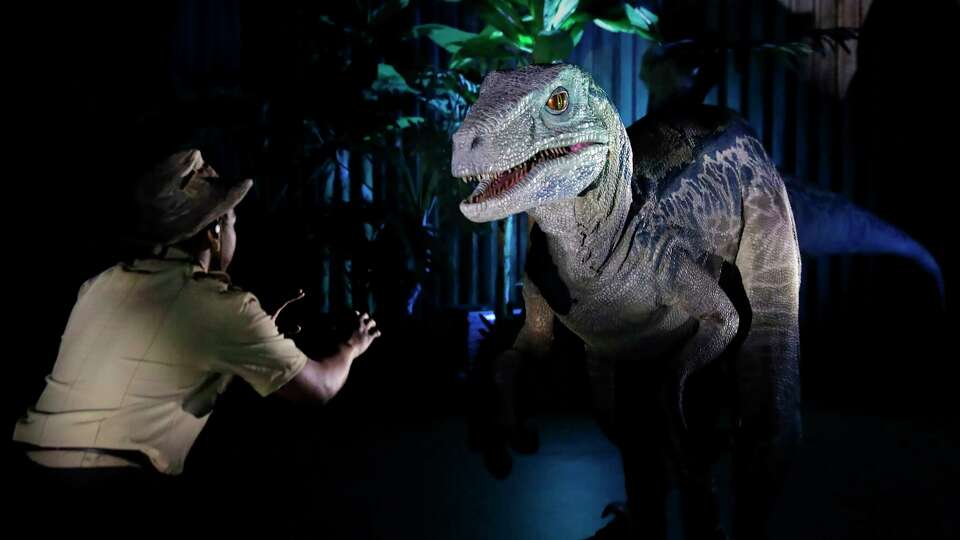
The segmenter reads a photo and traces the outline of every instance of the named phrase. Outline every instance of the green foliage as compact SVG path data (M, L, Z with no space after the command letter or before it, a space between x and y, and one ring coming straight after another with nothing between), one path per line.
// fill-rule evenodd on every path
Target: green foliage
M848 28L833 28L829 29L808 30L791 40L779 41L759 41L725 40L712 36L691 36L661 44L647 50L641 63L640 77L651 92L650 108L657 108L665 104L700 103L719 80L719 74L728 52L732 52L737 70L745 70L751 62L766 57L785 64L789 69L800 70L801 59L815 53L823 54L829 49L836 51L841 48L849 52L848 41L857 38L857 30Z
M663 41L659 18L651 11L618 0L478 0L470 4L483 25L477 33L434 22L411 27L407 0L394 0L378 3L352 2L302 5L290 30L293 50L279 49L262 59L267 76L252 78L261 85L261 139L253 159L266 163L270 174L288 179L285 184L269 187L262 198L274 214L307 210L318 213L304 202L310 195L310 186L349 173L354 184L361 181L361 172L348 169L366 161L389 165L387 182L396 182L398 200L371 210L363 200L352 200L336 220L348 229L391 232L400 237L407 259L418 280L430 279L447 259L438 256L446 234L459 229L490 230L465 221L455 209L470 189L450 177L451 139L477 95L479 81L488 71L537 63L553 63L569 58L590 23L610 32L628 33L659 44ZM824 46L841 47L850 36L840 31L823 31L810 42L753 44L753 49L793 59ZM413 39L427 38L447 53L447 64L441 68L410 64L409 47ZM285 71L273 70L272 64L279 60L291 67ZM273 81L275 73L292 73L287 80ZM717 51L719 46L697 47L695 51ZM340 161L349 150L349 163ZM329 201L314 204L337 205Z
M788 67L796 71L800 69L800 59L815 53L825 54L828 48L835 52L841 48L848 53L852 52L846 42L858 39L859 35L858 29L842 27L813 30L807 33L806 40L782 42L761 43L754 47L755 52L772 56L776 60L782 62Z
M634 7L628 4L621 4L622 12L618 9L611 9L605 10L602 17L598 17L594 20L595 24L604 29L613 32L632 33L650 41L660 42L659 31L657 26L658 18L655 14L643 7Z
M533 52L532 58L535 63L549 63L556 59L561 59L570 55L574 47L573 39L570 33L558 30L556 31L542 31L538 36Z
M426 37L451 54L449 68L481 75L491 70L532 63L552 63L562 61L569 56L582 37L585 25L592 22L609 31L631 33L646 39L659 40L656 15L644 8L636 8L623 2L567 0L483 0L474 3L477 14L486 25L480 33L473 33L440 24L427 24L414 27L414 37Z

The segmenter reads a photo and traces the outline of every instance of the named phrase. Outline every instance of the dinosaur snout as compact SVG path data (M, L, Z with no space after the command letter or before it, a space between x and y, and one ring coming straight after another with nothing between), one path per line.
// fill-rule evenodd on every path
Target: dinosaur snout
M462 128L453 135L454 152L464 152L472 150L476 148L480 145L480 135L475 129L469 128Z
M481 137L477 130L470 127L463 127L453 134L453 149L452 170L453 176L459 176L464 175L472 160L471 156L474 152L481 144Z

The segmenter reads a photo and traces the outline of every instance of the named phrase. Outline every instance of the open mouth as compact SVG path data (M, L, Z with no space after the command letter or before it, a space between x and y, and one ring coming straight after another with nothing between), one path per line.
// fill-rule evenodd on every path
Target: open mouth
M597 143L587 142L582 142L568 146L541 150L524 162L509 169L496 173L462 177L464 181L478 183L479 185L464 203L471 204L482 203L510 190L520 184L530 172L546 162L553 161L578 152Z

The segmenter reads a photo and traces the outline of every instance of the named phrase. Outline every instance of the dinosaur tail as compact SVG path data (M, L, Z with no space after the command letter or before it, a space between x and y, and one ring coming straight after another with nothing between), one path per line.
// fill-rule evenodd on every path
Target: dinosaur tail
M818 189L797 180L784 178L796 224L799 246L802 253L813 256L839 254L890 254L908 258L918 264L935 280L942 303L945 298L944 282L939 265L927 249L902 231L839 195Z

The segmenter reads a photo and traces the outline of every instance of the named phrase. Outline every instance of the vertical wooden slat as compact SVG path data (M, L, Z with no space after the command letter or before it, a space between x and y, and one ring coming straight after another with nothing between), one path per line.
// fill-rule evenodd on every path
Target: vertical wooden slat
M609 86L605 87L611 101L620 112L622 105L621 101L621 91L620 82L623 70L620 48L620 34L612 34L607 32L606 41L606 50L607 56L611 61L609 70Z
M633 83L635 92L634 103L634 109L636 118L640 118L647 113L649 105L649 89L641 82L639 71L633 75ZM643 56L651 45L649 41L636 39L634 41L634 55L635 61L634 65L639 69Z
M504 227L503 234L504 238L503 249L502 269L503 277L502 288L499 292L500 296L499 302L501 306L501 313L508 313L508 307L510 303L512 290L515 279L515 266L516 258L515 254L516 244L516 216L510 216L504 220Z
M497 282L497 268L499 267L497 238L498 240L498 227L496 222L488 224L488 232L484 237L484 263L481 267L485 268L482 301L485 305L494 306L495 302L495 294Z
M856 41L849 43L850 53L841 48L836 51L837 91L834 101L839 105L835 112L835 146L837 154L832 185L834 190L850 197L855 177L855 165L853 139L850 133L850 118L846 98L847 90L856 70ZM842 0L837 9L837 26L846 27L858 27L860 23L860 0ZM844 256L838 261L836 287L844 294L844 302L848 296L853 262L851 256Z
M774 137L773 125L775 116L774 109L775 105L774 82L774 65L772 59L766 56L756 59L761 68L761 93L762 105L760 122L763 126L762 141L768 152L772 154L772 145ZM773 40L774 26L774 8L779 5L769 2L762 2L760 8L764 20L759 34L761 40L768 41Z
M470 237L469 268L470 266L470 288L468 297L468 301L471 306L476 307L480 301L478 296L480 289L480 284L479 277L481 266L480 261L479 244L479 236L477 232L471 232Z
M744 72L744 83L742 87L741 107L747 120L761 141L766 141L766 134L764 130L764 102L767 97L764 92L764 62L752 56L749 60L749 64ZM742 38L749 41L761 41L764 36L764 10L762 4L765 0L750 0L744 4L747 9L741 10Z
M860 7L859 12L858 27L862 26L864 21L865 21L874 0L860 0Z
M613 33L603 31L595 34L595 38L598 46L596 53L593 58L593 70L591 73L596 81L606 92L613 93L613 72L616 65L610 52Z
M720 32L721 27L720 23L721 1L713 1L707 2L703 9L704 22L703 26L706 33L712 36L717 36ZM720 102L720 90L725 82L721 79L710 91L705 99L705 103L711 105L718 105Z
M836 78L835 57L829 50L825 54L814 54L812 79L814 83L813 96L817 127L810 132L813 148L817 149L816 174L818 184L821 189L830 190L835 156L833 143L834 125L834 107L831 100L836 94L837 82ZM833 268L831 257L819 257L817 261L817 271L818 319L825 321L829 318L827 310L830 303ZM815 24L817 28L827 28L835 26L837 4L836 0L817 0L814 6L815 12Z
M472 247L471 237L473 236L467 230L459 229L457 237L459 256L455 261L456 267L452 270L457 273L459 277L458 288L456 292L455 306L461 307L470 303L469 297L472 284L471 278L472 276L471 255L470 251Z
M588 25L585 29L580 45L574 50L573 57L576 63L583 69L589 73L593 73L593 58L595 46L594 45L594 37L596 30L593 25Z
M837 95L839 99L845 98L850 83L856 70L856 62L857 40L848 42L849 53L841 48L837 54L837 76L838 80ZM861 19L860 0L842 0L838 8L837 19L837 26L846 27L859 27Z
M810 130L810 107L809 76L811 61L808 57L800 61L800 68L799 73L791 74L791 86L794 99L793 115L795 130L788 129L788 133L794 135L794 144L792 148L792 156L793 170L798 182L811 182L810 152L808 143L809 139L808 134ZM803 286L801 298L801 308L806 313L815 313L817 304L816 299L816 283L817 267L808 259L804 257L801 278ZM796 14L812 12L813 6L812 0L789 0L792 13Z
M331 289L331 278L332 262L329 250L330 249L324 248L321 257L321 288L323 293L322 296L322 311L329 313L332 306L330 295Z
M855 56L844 53L806 59L799 75L785 69L781 63L765 64L753 60L741 74L731 53L725 60L721 83L708 95L707 102L723 104L744 114L784 172L826 188L851 193L858 173L849 158L851 150L843 106L835 101L843 95L856 68ZM780 41L787 37L787 18L790 13L812 14L818 27L859 26L870 4L869 0L719 0L708 2L689 2L689 13L702 19L700 28L717 32L726 41L771 39ZM456 242L459 286L450 285L444 301L504 306L517 300L515 282L521 278L526 247L525 217L516 217L504 224L502 233L492 224L489 233L465 237ZM627 34L612 34L588 24L582 41L569 59L591 73L617 107L626 126L647 112L648 91L639 78L640 61L650 43ZM805 294L816 296L821 309L833 301L831 273L836 274L828 259L805 265ZM444 17L456 17L446 6L440 8ZM396 182L384 182L384 191ZM497 271L502 273L498 284Z
M528 232L529 228L528 221L528 217L524 212L519 218L517 226L518 247L517 250L517 270L518 280L522 280L525 269L526 261L526 256L528 245Z
M461 256L460 251L460 236L458 228L454 226L448 230L447 243L447 248L448 252L445 254L448 259L447 269L445 298L443 300L444 305L455 305L459 304L460 292L460 277L459 272Z
M734 51L727 51L726 57L724 106L742 113L741 86L742 79L738 69L738 63ZM742 37L739 24L740 14L739 10L729 9L730 5L734 5L738 3L730 0L727 4L727 10L722 14L724 27L723 33L726 40L731 41L737 40Z
M824 55L818 54L814 56L815 76L820 91L827 96L838 96L837 65L837 55L828 47ZM817 0L815 16L816 25L818 29L837 27L839 4L842 3L836 0Z
M617 67L618 77L617 104L622 119L626 126L633 122L636 118L634 110L634 101L632 93L633 87L633 82L637 77L639 63L634 58L634 50L633 43L637 38L628 34L620 34L616 36L617 50L617 57L620 61L614 62ZM525 230L519 226L517 230Z
M788 102L786 69L782 61L774 61L771 70L772 86L770 91L772 100L770 130L770 146L771 154L776 164L782 168L786 165L787 128ZM782 41L786 39L787 12L777 4L771 16L771 36L774 41Z

